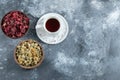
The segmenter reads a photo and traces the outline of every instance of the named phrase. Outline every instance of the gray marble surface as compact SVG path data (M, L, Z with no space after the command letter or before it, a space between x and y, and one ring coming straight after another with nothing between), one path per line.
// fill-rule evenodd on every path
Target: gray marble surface
M30 28L28 32L24 37L17 39L11 39L5 36L1 29L0 32L0 80L120 80L120 0L0 0L0 21L4 15L8 12L12 10L18 10L22 11L28 15L30 19ZM35 27L37 21L44 13L55 12L60 14L65 17L68 22L69 26L70 29L69 34L65 41L59 44L55 45L49 45L44 43L36 36ZM31 70L27 70L23 69L16 64L13 58L13 52L15 47L18 43L19 41L29 39L31 38L34 39L38 41L42 44L45 54L45 58L42 64L37 68Z

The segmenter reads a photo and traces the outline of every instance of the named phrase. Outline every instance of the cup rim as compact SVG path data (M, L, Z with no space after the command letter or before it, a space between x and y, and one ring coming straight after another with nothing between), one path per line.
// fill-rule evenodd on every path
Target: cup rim
M40 64L41 66L42 61L43 63L44 58L44 54L43 49L41 45L38 41L34 40L35 42L36 41L40 47L41 48L42 56L41 60L35 65L33 66L28 67L21 65L18 61L16 57L16 52L17 46L26 41L29 41L34 39L28 39L26 40L20 41L17 45L14 50L14 59L17 64L22 68L27 69L32 69L38 67Z

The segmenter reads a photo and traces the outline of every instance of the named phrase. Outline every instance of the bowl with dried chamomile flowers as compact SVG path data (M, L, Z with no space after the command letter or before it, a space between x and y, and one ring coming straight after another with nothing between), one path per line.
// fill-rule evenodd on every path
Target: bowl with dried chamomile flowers
M44 56L43 50L41 46L37 41L30 39L28 40L26 40L21 42L16 46L14 54L14 58L17 64L19 64L19 66L21 66L23 68L27 69L31 69L37 67L42 63Z

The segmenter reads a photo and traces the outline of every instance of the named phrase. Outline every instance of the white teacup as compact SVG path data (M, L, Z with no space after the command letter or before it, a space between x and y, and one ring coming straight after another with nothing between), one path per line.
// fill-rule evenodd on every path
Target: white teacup
M57 44L61 42L66 38L68 34L69 28L68 24L64 17L59 14L55 13L48 13L44 15L38 20L38 21L35 28L36 28L36 32L38 37L44 42L50 44ZM56 27L57 25L57 29Z
M59 16L59 14L54 13L51 13L47 14L44 16L42 20L44 22L40 25L43 26L45 32L49 34L56 34L60 32L62 24L62 20ZM47 27L47 22L49 24L50 22L49 29L51 27L52 30L53 28L53 31L49 30ZM58 29L54 30L56 27L58 27ZM58 25L56 26L55 27L56 24ZM56 23L54 23L55 21ZM53 26L52 26L52 25L53 25Z

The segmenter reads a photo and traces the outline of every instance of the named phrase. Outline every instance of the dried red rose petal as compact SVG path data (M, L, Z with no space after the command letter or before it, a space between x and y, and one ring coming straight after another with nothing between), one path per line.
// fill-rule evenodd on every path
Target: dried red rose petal
M25 34L28 30L29 26L29 19L23 12L17 11L12 11L8 13L3 17L1 24L1 27L3 31L5 34L6 35L11 38L19 38L25 35Z

